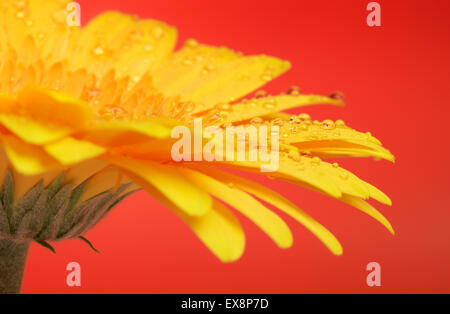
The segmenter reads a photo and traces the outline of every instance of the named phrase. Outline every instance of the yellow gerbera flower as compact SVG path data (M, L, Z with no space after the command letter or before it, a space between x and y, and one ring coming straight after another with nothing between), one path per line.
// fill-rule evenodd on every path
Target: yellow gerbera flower
M226 48L206 46L189 39L179 51L173 52L177 35L175 28L154 20L142 20L116 12L108 12L97 17L83 29L67 26L66 0L1 1L0 10L0 130L1 144L0 179L3 183L0 198L0 292L18 291L28 244L33 240L51 249L48 242L80 237L89 243L82 235L95 225L120 201L138 188L143 188L174 211L221 261L230 262L239 258L244 251L245 237L239 222L224 202L250 219L283 249L292 246L292 235L287 225L276 213L262 204L260 200L272 205L301 223L313 233L336 255L342 254L342 246L331 233L294 204L266 187L223 170L229 168L258 172L263 161L174 162L171 157L171 148L176 140L171 137L172 128L182 125L191 127L195 118L203 118L204 127L214 125L221 128L231 125L278 125L281 135L279 169L267 175L329 195L353 206L376 219L393 233L393 229L387 220L365 200L371 197L389 206L391 202L385 194L339 166L322 160L331 157L371 157L393 161L393 157L374 136L353 130L340 121L314 121L306 114L290 116L279 112L296 107L324 103L338 105L344 104L339 94L328 97L301 94L297 87L275 97L260 91L251 99L239 100L288 70L290 66L288 62L264 55L246 56Z

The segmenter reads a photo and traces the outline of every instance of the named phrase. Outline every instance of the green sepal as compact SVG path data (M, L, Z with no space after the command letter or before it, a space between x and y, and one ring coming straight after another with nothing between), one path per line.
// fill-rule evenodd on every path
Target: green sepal
M54 249L52 245L51 246L48 242L41 240L36 240L35 242L39 244L45 248L49 250L53 253L56 254L56 250Z
M78 238L85 242L93 251L99 254L100 254L100 251L97 250L89 240L82 236L79 236Z

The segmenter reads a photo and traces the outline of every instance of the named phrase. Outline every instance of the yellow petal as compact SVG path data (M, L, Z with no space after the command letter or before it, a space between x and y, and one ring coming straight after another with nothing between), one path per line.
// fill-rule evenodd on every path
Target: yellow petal
M23 140L29 143L37 145L42 145L62 138L71 132L70 128L58 126L54 124L45 123L33 120L33 119L27 116L22 116L11 114L0 114L0 123L10 131Z
M198 78L181 90L180 93L183 99L195 101L204 104L206 109L222 102L227 102L234 99L238 99L246 95L264 85L269 81L277 77L287 71L290 67L290 63L276 58L265 56L250 56L233 61L223 65L211 73Z
M46 153L42 148L25 143L11 136L3 136L3 145L7 154L8 158L11 162L16 170L22 174L32 176L58 169L62 169L62 165Z
M152 186L157 189L187 214L193 216L201 216L211 210L212 198L205 192L194 185L182 176L181 176L177 168L152 162L116 156L105 156L103 159L127 171L127 175L131 177L135 182L147 190Z
M287 136L283 136L283 142L294 146L303 151L307 151L316 156L325 158L344 157L365 157L372 156L372 157L385 159L393 162L395 158L388 150L381 146L381 142L369 133L365 133L359 132L346 126L334 126L334 122L330 121L325 121L316 125L295 124L293 125L288 123L284 126L280 126L280 133ZM329 123L333 123L331 128Z
M280 95L278 96L273 96L261 98L254 98L237 104L231 105L230 110L224 111L226 115L222 122L225 123L243 121L258 117L266 116L276 112L290 109L303 106L322 104L345 105L341 101L322 96L314 95L301 95L297 96L285 95ZM204 114L207 115L208 111Z
M156 138L170 138L172 130L162 119L147 119L140 121L122 121L100 122L93 124L88 128L79 134L80 138L104 146L110 146L129 145L146 141Z
M238 259L243 253L245 246L245 235L239 222L232 212L228 210L225 206L213 199L211 210L201 216L192 216L188 215L160 192L152 186L147 189L150 194L170 209L184 221L210 250L216 256L223 262L232 262Z
M224 48L212 48L203 46L191 47L187 46L175 55L155 73L155 86L169 96L180 95L184 101L195 101L202 105L198 106L195 111L203 111L211 108L218 103L229 102L233 99L237 99L246 95L280 75L290 68L290 63L272 57L264 56L257 56L241 57L237 54Z
M345 195L340 199L344 202L360 210L365 213L379 222L384 226L385 226L394 236L395 232L390 223L383 215L368 203L365 201L353 196L347 195Z
M133 78L140 78L148 71L152 72L156 67L160 66L162 62L166 60L172 52L175 46L177 38L177 33L176 29L162 22L154 20L143 20L136 22L127 42L128 49L121 49L114 67L120 78L127 75Z
M198 187L225 202L246 216L265 232L280 248L287 248L291 246L293 241L292 235L289 228L282 219L248 194L238 189L231 188L225 184L201 173L184 168L180 168L178 171L189 180L198 186Z
M320 240L324 243L331 252L336 255L341 255L343 251L342 246L332 233L331 233L323 226L291 202L279 194L266 187L251 181L211 167L204 167L198 166L193 168L213 177L225 183L232 184L238 188L247 192L276 207L290 216L306 227L310 231Z
M390 204L389 198L383 193L357 177L350 172L338 166L329 164L329 163L304 156L297 156L295 161L285 154L280 154L279 163L279 169L275 172L271 172L270 176L294 183L304 187L310 189L323 193L335 198L340 199L344 193L365 199L371 197L384 204ZM261 162L241 162L235 161L233 162L217 162L217 164L225 165L226 167L235 168L260 173Z
M231 50L223 47L216 47L197 44L199 43L192 39L187 41L183 48L176 52L164 63L156 70L153 76L153 82L157 88L167 95L176 96L182 88L194 80L208 72L226 63L239 58L238 54Z
M84 67L90 71L100 75L104 74L110 69L115 69L119 77L128 76L135 78L141 77L145 72L149 71L164 60L172 51L175 45L177 34L175 29L162 22L150 20L137 21L134 17L116 12L106 12L93 19L82 31L77 44L74 48L75 53L69 62L73 69Z
M73 129L79 129L83 127L93 119L93 112L87 104L79 99L73 98L66 94L54 91L46 90L31 86L29 86L19 92L18 100L21 106L20 111L40 121L52 122L56 124L69 127Z
M106 148L97 145L87 141L78 140L72 137L67 137L54 143L49 144L44 147L45 151L60 162L60 163L65 165L69 165L77 163L100 156L101 155L106 152Z
M9 0L2 0L2 5L0 8L0 25L2 30L4 30L9 43L15 50L23 52L25 39L31 36L40 41L39 45L42 57L51 59L55 61L66 55L68 43L73 32L70 32L67 23L67 16L68 12L66 12L67 4L72 1L66 0L56 1L52 0L48 1L34 0L21 1Z

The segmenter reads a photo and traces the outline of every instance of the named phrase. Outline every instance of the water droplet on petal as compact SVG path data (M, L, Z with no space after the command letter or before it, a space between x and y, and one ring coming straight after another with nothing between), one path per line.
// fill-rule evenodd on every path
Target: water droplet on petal
M283 126L285 122L284 121L284 120L280 118L277 118L273 120L270 122L274 125L281 126Z
M55 23L61 24L66 23L67 19L67 14L68 14L66 10L58 10L60 11L55 11L52 15L52 17Z
M301 129L306 131L307 129L308 131L309 126L305 123L302 122L300 126Z
M216 109L226 111L231 109L231 105L227 103L222 103L217 105L216 104Z
M331 165L335 168L338 168L339 166L339 164L338 163L334 163Z
M260 124L264 122L264 120L260 117L256 117L252 119L251 119L250 123L254 125L255 124Z
M321 127L322 129L331 130L335 128L336 126L334 122L335 121L330 120L326 120L322 122Z
M269 109L267 110L272 110L276 108L276 103L275 99L270 99L264 104L264 108Z
M265 74L261 76L261 79L266 82L271 81L273 79L272 75L268 74Z
M18 11L16 14L16 18L19 19L23 19L25 17L25 13L22 11Z
M298 118L302 120L311 120L311 118L309 114L303 113L299 115L298 114Z
M302 122L299 118L299 117L294 115L290 117L289 123L292 124L300 124Z
M268 96L268 93L267 92L263 90L260 90L255 93L255 98L260 99L258 98L263 98Z
M296 151L290 151L288 155L289 158L297 162L298 162L302 159L301 158L300 154Z
M103 55L105 51L104 50L103 48L99 46L100 47L97 47L92 51L94 55L99 56Z
M159 39L163 37L164 33L164 32L163 28L159 27L157 27L153 30L153 34L156 39Z
M313 157L311 161L313 163L311 164L318 165L321 163L321 159L320 158L316 156L317 157Z
M190 39L185 42L185 46L191 48L197 47L200 44L196 41L198 40L192 39Z
M337 120L335 124L336 124L336 126L340 127L341 126L345 126L345 122L342 120Z
M331 93L329 97L336 100L345 101L345 95L341 92L337 91L332 93Z
M297 96L301 94L301 89L297 86L293 86L288 89L287 94L293 96Z

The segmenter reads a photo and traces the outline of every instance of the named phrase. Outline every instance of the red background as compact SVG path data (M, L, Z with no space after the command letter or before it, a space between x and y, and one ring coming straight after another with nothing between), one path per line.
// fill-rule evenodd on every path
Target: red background
M287 250L280 250L252 224L242 218L247 234L247 249L241 260L232 264L221 264L176 216L142 191L124 202L87 237L103 252L97 255L79 240L56 244L56 255L36 245L31 248L23 289L24 293L47 292L66 293L117 292L132 293L251 293L350 292L365 293L388 292L450 292L450 235L448 138L450 123L449 112L450 1L380 1L382 12L382 27L369 28L366 23L366 6L369 1L287 0L268 1L154 0L80 0L83 23L105 10L114 9L166 21L179 29L180 41L193 37L204 43L229 46L249 54L264 53L291 60L293 69L266 88L270 91L279 92L296 83L306 92L327 94L340 89L348 96L346 108L319 107L306 109L316 119L341 118L354 128L372 132L396 155L396 164L365 159L343 161L350 170L385 191L393 200L393 207L376 204L395 227L397 233L394 238L380 225L349 206L291 185L263 180L266 184L283 193L330 229L344 245L344 255L336 258L304 228L288 219L295 238L294 246ZM82 269L82 288L66 287L66 265L72 261L80 262ZM382 288L369 288L366 284L366 265L373 260L381 264Z

